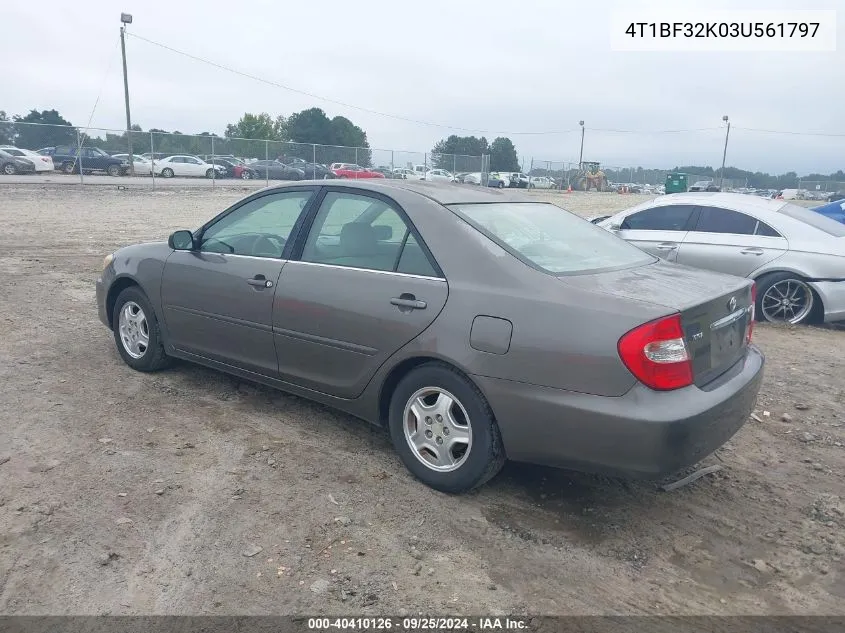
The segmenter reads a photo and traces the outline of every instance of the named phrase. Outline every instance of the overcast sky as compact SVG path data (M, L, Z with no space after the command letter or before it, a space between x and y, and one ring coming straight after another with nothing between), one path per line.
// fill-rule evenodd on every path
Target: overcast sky
M632 6L632 2L426 0L419 2L371 0L276 1L242 0L79 0L75 2L0 0L0 109L14 115L54 107L75 125L86 125L99 94L92 126L121 129L125 126L119 43L120 10L135 15L129 32L303 91L410 119L482 131L489 138L509 134L524 161L578 160L580 133L519 135L513 133L576 130L580 118L587 123L584 157L611 166L671 167L676 164L720 164L724 137L721 116L728 113L733 124L726 162L745 169L828 173L845 167L845 6L841 0L813 0L811 9L839 9L836 53L635 53L610 51L610 15L614 6ZM286 115L316 105L330 116L344 115L363 128L374 148L428 151L439 138L467 132L397 120L330 103L228 73L130 37L126 39L133 123L182 132L219 132L247 111ZM794 2L775 0L710 0L698 6L751 9L796 8ZM741 128L841 134L836 137L771 134L746 131ZM641 133L601 132L596 129L647 131L716 128L690 133ZM642 7L678 6L675 2L641 2Z

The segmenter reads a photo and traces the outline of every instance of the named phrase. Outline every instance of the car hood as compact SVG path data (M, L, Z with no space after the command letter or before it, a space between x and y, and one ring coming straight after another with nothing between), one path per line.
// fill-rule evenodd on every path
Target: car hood
M580 289L603 293L644 303L653 304L680 311L686 310L701 303L709 298L736 291L748 285L749 281L743 278L689 267L660 260L653 263L634 268L605 272L558 277L562 282Z

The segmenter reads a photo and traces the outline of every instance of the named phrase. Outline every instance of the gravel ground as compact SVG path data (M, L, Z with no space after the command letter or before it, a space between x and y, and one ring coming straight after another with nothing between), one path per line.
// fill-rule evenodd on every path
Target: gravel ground
M173 229L194 227L242 195L244 190L192 191L118 191L110 187L60 188L7 185L0 189L0 470L0 614L359 614L396 613L661 614L845 614L845 447L845 333L832 329L758 326L754 337L769 359L757 414L727 445L704 463L724 466L721 471L668 494L653 486L512 463L481 491L455 498L418 485L403 469L383 431L324 407L184 362L158 374L134 373L120 361L110 334L97 320L93 284L105 255L120 245L164 237ZM585 215L624 208L645 197L613 194L540 194Z

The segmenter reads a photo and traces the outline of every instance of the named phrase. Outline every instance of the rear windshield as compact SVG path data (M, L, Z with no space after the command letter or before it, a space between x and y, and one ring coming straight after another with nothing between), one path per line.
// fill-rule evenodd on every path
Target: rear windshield
M845 236L845 225L831 218L801 206L787 203L778 212L809 225L833 236L838 237Z
M546 203L525 203L503 202L494 203L449 205L451 209L472 226L523 262L551 274L560 275L587 273L638 266L655 261L653 257L607 231L557 206Z

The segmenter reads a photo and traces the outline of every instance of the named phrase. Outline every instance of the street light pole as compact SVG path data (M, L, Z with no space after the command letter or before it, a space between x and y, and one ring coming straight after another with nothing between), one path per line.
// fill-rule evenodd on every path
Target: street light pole
M584 135L584 121L580 119L579 124L581 127L581 141L579 157L579 170L581 167L583 157Z
M132 23L132 14L121 13L121 21L123 24L120 29L124 87L125 100L126 122L127 140L128 144L129 162L130 175L134 177L134 157L132 143L132 136L128 81L125 44L125 29L127 25Z
M721 191L723 185L725 166L726 154L730 129L730 123L728 115L724 115L721 119L727 123L726 135L724 147L722 164L720 176L720 183L719 188Z

